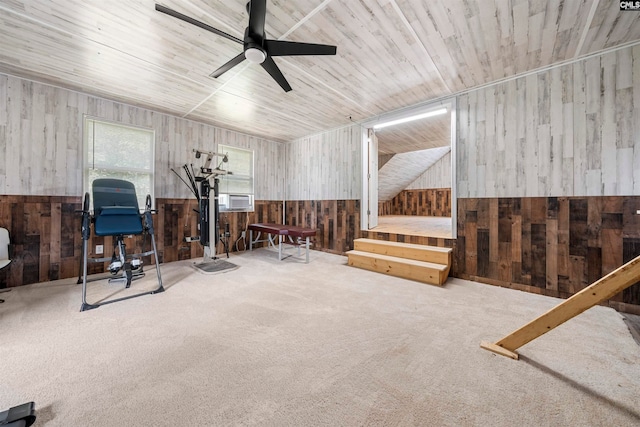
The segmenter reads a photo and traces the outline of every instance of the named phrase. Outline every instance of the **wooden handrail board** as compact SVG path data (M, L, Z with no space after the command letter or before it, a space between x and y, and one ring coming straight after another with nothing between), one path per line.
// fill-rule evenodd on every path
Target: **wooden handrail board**
M494 344L482 342L481 347L494 352L511 357L518 358L515 350L601 302L607 300L640 280L640 256L639 256L610 273L537 318L508 335ZM516 357L496 351L495 346L502 348L514 354Z

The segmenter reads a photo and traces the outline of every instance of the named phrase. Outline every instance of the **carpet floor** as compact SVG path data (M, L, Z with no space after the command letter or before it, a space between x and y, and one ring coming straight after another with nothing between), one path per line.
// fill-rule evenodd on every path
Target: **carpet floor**
M480 341L495 341L561 302L557 299L451 278L440 288L346 266L346 257L313 251L309 265L291 257L280 262L273 251L262 249L231 256L238 269L214 275L202 274L192 267L196 259L161 265L165 292L131 299L80 313L81 289L74 279L24 286L2 295L6 302L0 306L0 410L28 401L36 401L37 426L215 426L219 425L320 426L640 426L640 350L619 313L606 307L595 307L520 349L521 360L514 361L479 348ZM119 295L121 284L91 284L89 295L96 300ZM147 276L132 283L133 290L156 287L154 268L148 268Z

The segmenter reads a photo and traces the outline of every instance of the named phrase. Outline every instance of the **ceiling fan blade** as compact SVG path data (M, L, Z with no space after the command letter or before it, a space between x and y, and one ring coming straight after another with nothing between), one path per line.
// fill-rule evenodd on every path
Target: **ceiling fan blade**
M155 6L156 11L164 13L206 30L223 37L241 44L243 44L243 40L240 39L194 19L164 6L157 4Z
M265 21L266 11L266 0L250 0L249 13L249 35L254 37L256 36L261 40L264 36Z
M327 45L286 41L276 40L264 40L264 47L270 56L287 56L310 55L335 55L337 50L336 46Z
M220 67L210 74L211 77L217 78L232 68L240 63L245 60L245 56L244 51Z
M292 90L291 86L289 84L284 76L276 64L271 57L267 57L265 61L261 65L271 76L283 89L286 93Z

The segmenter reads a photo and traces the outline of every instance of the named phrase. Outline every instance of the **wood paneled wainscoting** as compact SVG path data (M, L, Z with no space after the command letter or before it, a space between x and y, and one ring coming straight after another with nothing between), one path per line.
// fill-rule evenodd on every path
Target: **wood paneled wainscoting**
M391 200L379 203L379 215L398 215L421 216L451 217L451 188L438 188L436 189L403 190Z
M282 201L255 201L255 212L229 212L221 213L219 221L220 225L220 232L224 233L226 224L229 224L230 237L229 242L229 248L230 252L248 250L249 240L249 234L247 230L247 225L253 223L282 223L283 213L283 208ZM217 248L217 253L224 253L224 247L220 241ZM258 247L266 246L266 243L259 243L253 246ZM240 239L244 230L246 233L245 239Z
M77 276L79 270L82 242L80 231L80 217L75 211L82 208L81 197L23 196L0 196L0 226L9 230L12 247L12 263L0 272L0 284L8 287Z
M360 228L360 200L299 200L286 202L286 224L318 229L313 249L339 254L343 254L347 251L353 249L353 240L359 236Z
M9 229L12 246L12 263L0 272L0 285L11 287L78 276L81 264L82 242L80 230L81 216L77 211L82 208L82 198L71 196L12 196L0 196L0 226ZM157 214L153 216L157 247L161 263L200 257L204 254L202 246L198 242L187 243L183 238L197 235L197 201L193 199L175 199L157 198L156 203ZM256 201L255 212L248 213L238 212L221 214L221 224L230 223L231 243L241 236L248 214L250 222L280 222L282 218L282 201ZM95 250L96 245L104 245L104 256L110 256L113 246L113 238L92 235L89 241L89 256L96 257ZM130 251L140 251L142 239L129 239L125 241ZM107 264L90 264L90 274L105 272ZM153 260L148 256L144 262L149 265ZM222 244L217 251L222 252Z
M604 197L553 197L458 199L457 239L454 251L455 260L453 274L457 277L552 296L567 298L640 254L640 215L635 214L640 208L640 196L608 196ZM609 305L621 311L640 314L640 282L630 287L610 300Z

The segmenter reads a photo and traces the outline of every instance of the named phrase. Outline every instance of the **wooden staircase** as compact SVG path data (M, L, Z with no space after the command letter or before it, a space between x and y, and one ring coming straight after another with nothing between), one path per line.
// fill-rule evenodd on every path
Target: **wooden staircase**
M445 248L397 242L361 238L354 240L354 250L347 252L348 260L348 265L435 285L442 286L447 279L451 264L452 248Z

